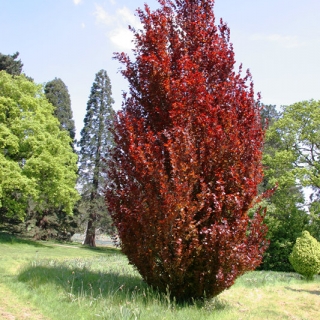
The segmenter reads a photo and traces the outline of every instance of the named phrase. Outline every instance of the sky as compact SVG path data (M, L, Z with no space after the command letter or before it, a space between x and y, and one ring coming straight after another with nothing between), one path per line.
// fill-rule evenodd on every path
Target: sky
M68 88L78 137L83 125L87 102L96 73L102 69L106 70L111 81L115 110L121 109L123 91L128 91L127 82L119 72L121 64L113 58L115 52L122 52L130 53L133 47L132 35L128 29L128 25L139 28L140 22L134 11L139 7L143 8L145 1L151 9L157 9L160 4L155 0L0 0L0 53L7 54L20 53L19 57L24 64L23 71L37 83L43 84L56 78L61 78ZM237 64L243 63L243 69L250 69L255 87L255 92L261 93L263 103L278 106L292 104L299 101L312 99L320 100L320 0L215 0L215 12L216 22L222 18L229 26Z

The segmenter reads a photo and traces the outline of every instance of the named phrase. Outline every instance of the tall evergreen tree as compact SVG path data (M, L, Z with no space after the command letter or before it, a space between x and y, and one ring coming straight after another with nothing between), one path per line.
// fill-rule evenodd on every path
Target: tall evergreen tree
M103 196L103 188L105 181L104 167L106 163L102 160L107 157L108 149L112 143L111 136L109 129L113 122L113 118L115 114L112 105L114 101L111 96L112 94L110 80L105 70L101 70L95 75L95 80L92 86L87 106L86 114L84 120L84 126L81 132L81 137L79 143L80 148L79 169L79 180L82 190L82 198L87 201L89 214L85 239L84 244L91 246L95 246L95 238L96 224L99 219L99 215L106 214L106 211L102 210L98 204Z
M70 137L74 140L75 136L75 124L73 119L73 115L71 107L71 102L70 97L67 86L65 84L60 78L56 78L45 85L45 94L48 100L55 108L54 114L59 119L61 129L63 129L69 132Z
M20 75L22 71L23 64L22 64L21 60L17 60L18 56L19 56L19 52L17 52L11 55L5 55L1 53L0 54L0 71L2 71L3 70L12 75Z

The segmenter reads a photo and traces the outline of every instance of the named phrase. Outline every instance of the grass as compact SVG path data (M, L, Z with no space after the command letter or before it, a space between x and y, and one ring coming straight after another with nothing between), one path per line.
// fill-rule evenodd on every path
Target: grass
M92 249L73 244L64 245L51 242L36 242L20 239L4 234L0 234L0 302L0 319L60 319L78 319L149 319L183 320L220 319L315 319L319 318L320 298L320 278L318 277L312 282L303 281L298 274L290 273L264 272L250 272L239 278L235 285L214 299L200 303L186 304L178 304L169 299L169 294L160 294L146 285L118 249L110 248L102 248Z

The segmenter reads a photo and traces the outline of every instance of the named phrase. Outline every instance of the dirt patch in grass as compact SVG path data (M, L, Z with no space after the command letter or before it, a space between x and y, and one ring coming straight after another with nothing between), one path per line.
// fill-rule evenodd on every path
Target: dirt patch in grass
M25 308L22 309L24 310L20 310L18 315L15 315L9 312L5 311L6 310L2 307L0 307L0 319L7 320L23 320L27 319L34 320L43 320L47 319L41 316L42 315L37 315L31 310L29 310Z
M0 313L1 319L5 319L12 320L16 319L15 316L8 312L4 311L4 310L1 306L0 309Z
M18 300L10 291L10 290L1 284L0 285L0 319L7 320L50 320L43 316L39 310L34 307L30 306L26 306L23 302Z

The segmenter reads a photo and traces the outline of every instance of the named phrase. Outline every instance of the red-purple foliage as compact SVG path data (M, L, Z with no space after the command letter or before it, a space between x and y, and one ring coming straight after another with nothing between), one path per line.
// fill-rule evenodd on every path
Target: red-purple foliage
M249 71L244 77L234 71L235 60L227 26L221 19L219 26L214 25L213 0L159 0L160 8L153 13L148 6L137 11L143 26L143 32L133 30L135 37L134 62L123 52L116 57L126 66L122 73L129 82L130 92L116 121L114 136L116 145L109 161L109 175L112 183L106 190L107 203L120 237L122 249L147 283L165 292L167 288L179 300L215 296L232 285L238 276L257 267L261 262L267 243L265 239L266 228L258 211L251 220L247 215L257 195L257 186L262 180L261 158L264 133L261 123L259 107L254 98L254 92Z

